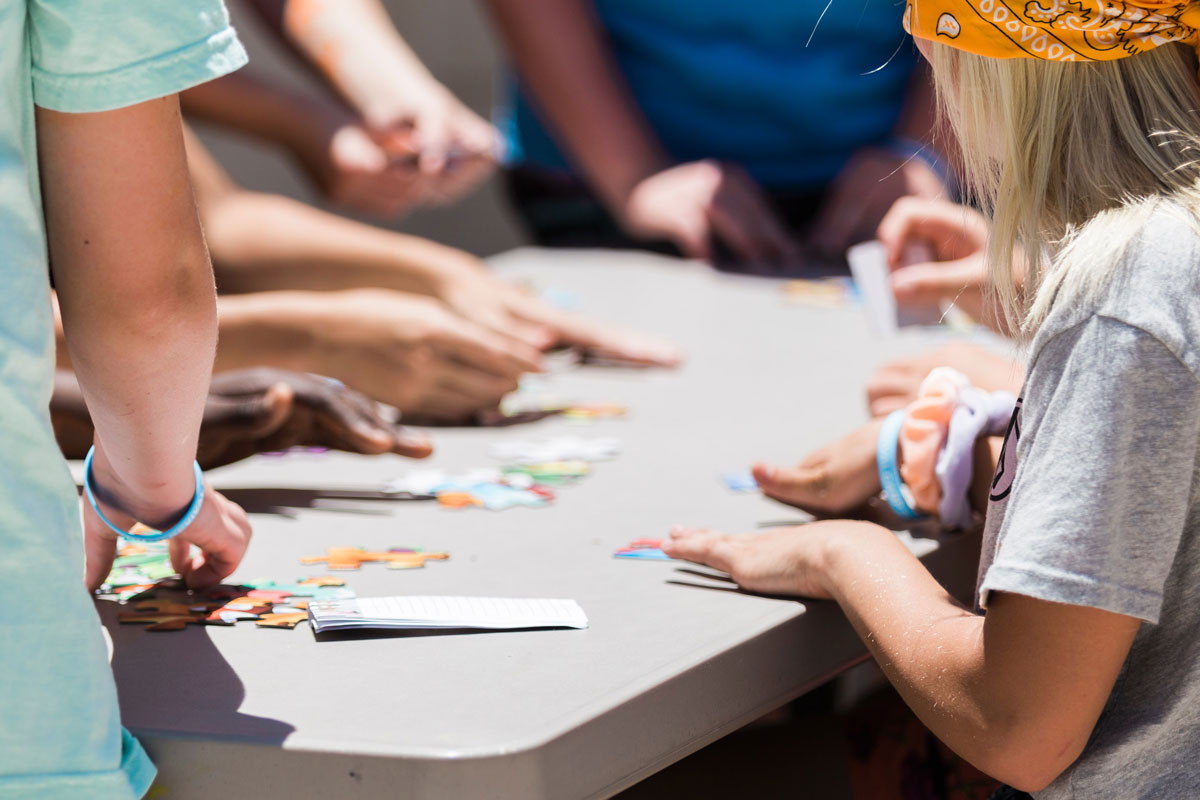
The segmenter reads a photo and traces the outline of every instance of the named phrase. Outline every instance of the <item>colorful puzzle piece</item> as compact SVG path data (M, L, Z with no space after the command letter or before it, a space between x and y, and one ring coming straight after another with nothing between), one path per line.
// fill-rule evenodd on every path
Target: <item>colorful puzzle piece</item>
M422 568L427 561L449 559L449 553L430 553L404 548L397 548L387 551L368 551L362 548L340 547L342 548L328 548L325 555L301 558L301 564L310 564L325 563L330 570L358 570L363 563L383 562L391 569Z
M291 629L295 628L298 624L307 620L307 610L287 611L269 613L258 617L255 623L257 627Z
M576 480L590 474L591 466L585 461L576 460L560 461L506 466L503 471L506 477L510 480L519 475L524 475L534 483L541 484L558 485Z
M591 421L599 419L608 419L624 417L628 415L628 407L618 404L581 404L579 405L571 405L562 409L560 414L565 418L580 421Z
M745 493L756 492L759 488L756 480L749 470L726 472L721 473L720 477L722 481L729 490L736 493Z
M614 557L622 559L653 560L673 560L667 555L661 550L661 540L653 539L636 539L627 546L614 552Z
M860 297L856 286L851 278L844 276L836 276L822 279L798 279L785 281L782 285L782 290L786 299L792 303L825 308L842 308L860 303Z

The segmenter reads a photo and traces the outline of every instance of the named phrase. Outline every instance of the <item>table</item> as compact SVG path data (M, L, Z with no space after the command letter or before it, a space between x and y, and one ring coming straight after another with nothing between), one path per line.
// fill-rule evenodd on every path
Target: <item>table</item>
M866 419L862 387L875 364L945 338L928 331L907 331L887 342L871 338L860 311L788 305L776 280L722 274L648 254L519 250L495 259L497 269L575 294L583 311L668 336L686 348L690 359L675 372L587 367L550 376L550 387L583 402L627 403L633 415L584 427L559 418L511 428L435 430L437 453L428 465L460 470L493 463L486 450L494 442L569 434L619 437L624 451L544 509L450 511L430 503L359 501L320 497L324 488L374 488L416 465L401 458L306 454L257 458L211 473L212 482L251 510L256 538L235 580L266 576L281 580L322 572L298 562L331 546L415 546L451 552L451 560L410 571L389 571L376 564L344 575L359 595L444 594L574 597L591 618L589 630L315 638L308 629L201 628L159 635L116 624L114 604L102 604L101 615L115 642L114 668L125 724L139 736L160 768L161 798L574 798L610 796L865 659L866 651L834 604L748 596L704 570L678 563L617 561L611 553L636 537L660 537L676 522L740 531L806 519L805 514L753 495L733 495L717 479L760 458L788 463ZM961 536L943 539L925 561L960 592L969 591L978 539Z

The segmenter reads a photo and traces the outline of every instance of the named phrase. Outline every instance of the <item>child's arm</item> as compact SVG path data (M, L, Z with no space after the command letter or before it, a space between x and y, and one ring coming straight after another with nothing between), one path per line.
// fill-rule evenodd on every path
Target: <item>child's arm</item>
M356 222L282 196L247 191L236 184L194 135L186 135L188 162L222 294L289 290L326 291L353 289L387 289L435 297L464 320L504 336L499 346L536 363L536 349L561 344L603 351L615 357L668 367L680 361L678 349L658 339L557 310L492 274L481 260L467 253L432 241ZM261 303L222 298L222 350L227 350L238 308L267 308ZM227 362L227 353L218 352L218 362Z
M38 111L39 150L50 251L68 348L98 430L97 476L133 513L148 524L160 522L188 505L195 488L191 468L216 339L215 290L187 179L177 102L171 96L115 111L91 114L66 114L45 110Z
M107 112L72 114L37 109L39 158L49 245L66 343L96 428L95 480L108 513L121 525L137 521L164 527L177 520L197 492L192 467L216 340L215 290L187 176L178 106L174 95ZM251 532L243 511L216 493L207 490L199 516L172 544L173 563L193 584L214 582L231 573L240 559ZM89 585L99 585L111 562L115 537L85 508ZM203 561L193 562L186 551L190 543L204 550Z
M1028 792L1042 789L1079 757L1105 704L1141 622L1137 619L1083 606L1064 605L1012 594L995 594L986 617L977 616L955 602L892 532L869 523L833 521L745 536L727 536L706 531L675 531L664 549L670 554L728 571L740 586L756 591L832 598L838 601L894 685L926 725L949 746L987 774Z

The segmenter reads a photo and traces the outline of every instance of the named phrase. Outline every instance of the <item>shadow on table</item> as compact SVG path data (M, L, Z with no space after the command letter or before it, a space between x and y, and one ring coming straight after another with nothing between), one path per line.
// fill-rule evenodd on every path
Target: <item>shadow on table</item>
M389 516L388 503L430 501L434 498L385 493L377 490L332 490L305 488L254 487L221 489L221 493L249 513L265 513L295 517L297 509L317 509L331 512L375 516Z
M245 698L245 689L240 678L212 641L209 627L189 626L182 631L148 632L140 625L120 625L117 619L122 607L118 602L101 600L96 603L97 611L113 642L112 668L118 691L122 722L136 734L234 739L261 744L282 744L295 729L284 721L241 713L239 709ZM278 631L253 631L257 634L278 635ZM222 628L220 633L233 633Z
M481 635L506 633L573 630L566 626L553 628L537 626L539 627L491 629L471 628L407 629L393 629L365 628L356 630L348 629L328 631L313 635L317 642L336 642L340 641L400 638L420 638L445 636Z

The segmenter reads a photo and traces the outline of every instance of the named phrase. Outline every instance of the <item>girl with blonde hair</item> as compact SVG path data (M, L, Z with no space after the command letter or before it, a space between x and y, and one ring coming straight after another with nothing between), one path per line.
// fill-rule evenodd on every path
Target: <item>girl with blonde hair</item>
M888 529L864 522L827 521L750 536L676 529L667 552L724 569L747 589L836 599L897 689L923 722L961 756L1008 785L1005 796L1161 798L1200 797L1200 540L1200 90L1196 73L1200 6L1141 0L911 0L903 21L934 68L940 104L962 143L967 180L993 222L989 254L998 303L1029 346L1026 379L1017 407L996 423L996 396L973 394L960 375L932 374L915 403L869 428L875 452L834 474L864 496L883 487L888 504L903 516L987 509L975 609L960 607ZM1014 253L1024 265L1020 291L1013 274Z

